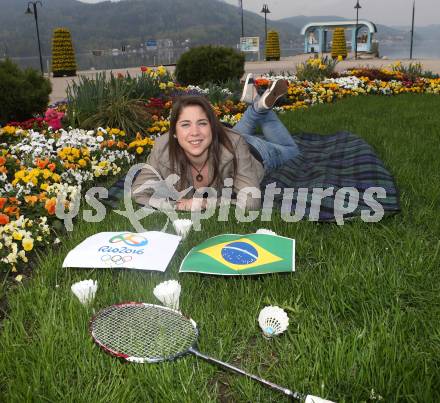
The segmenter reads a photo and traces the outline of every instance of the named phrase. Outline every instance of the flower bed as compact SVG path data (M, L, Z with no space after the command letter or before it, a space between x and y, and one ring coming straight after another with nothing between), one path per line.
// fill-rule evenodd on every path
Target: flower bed
M152 117L146 133L128 134L118 128L98 128L94 130L72 129L59 129L66 107L63 103L49 109L44 117L38 117L25 122L14 122L0 129L0 267L17 271L20 263L27 262L29 253L37 247L54 242L58 238L53 226L55 219L57 196L62 195L65 200L64 208L68 209L76 194L84 191L104 178L122 173L137 160L144 161L154 142L155 137L169 130L169 113L175 96L186 94L198 94L215 97L214 110L221 121L233 125L238 122L246 107L243 103L235 102L239 95L227 89L218 88L182 87L170 80L162 67L156 72L144 67L143 74L158 80L162 95L150 99L145 104ZM274 78L284 78L289 81L288 94L275 109L281 112L309 107L316 104L329 103L346 96L373 95L395 95L405 93L425 93L440 94L440 79L418 78L409 81L401 71L357 69L349 71L318 83L298 80L296 76L264 76L255 83L264 90Z
M70 203L78 192L83 191L104 177L117 175L132 164L136 158L145 158L154 142L150 137L138 135L133 141L128 142L124 141L125 133L117 129L101 129L87 131L78 129L39 132L32 130L25 130L8 126L0 130L0 178L2 189L0 200L0 235L2 239L0 250L0 261L2 266L8 266L15 272L19 260L27 262L27 253L37 246L52 242L56 235L49 225L55 218L55 208L58 195L62 194L66 201L65 209L70 208Z

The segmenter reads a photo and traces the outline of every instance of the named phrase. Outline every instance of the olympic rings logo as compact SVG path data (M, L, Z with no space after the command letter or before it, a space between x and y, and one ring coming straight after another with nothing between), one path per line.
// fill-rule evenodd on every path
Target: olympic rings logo
M132 260L132 256L111 255L106 254L106 255L101 256L101 261L102 261L107 264L112 264L121 265L128 262Z
M111 243L117 243L122 242L129 246L140 247L144 246L148 244L148 240L144 237L138 234L134 233L122 233L124 234L119 234L112 237L109 241Z

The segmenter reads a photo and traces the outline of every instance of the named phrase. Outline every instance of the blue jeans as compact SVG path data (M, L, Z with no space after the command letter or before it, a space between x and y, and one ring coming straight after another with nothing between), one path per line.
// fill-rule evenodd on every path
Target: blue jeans
M241 134L243 138L257 150L261 156L266 171L270 171L277 168L282 165L287 161L295 157L299 154L299 149L292 136L277 116L273 110L269 110L266 112L257 112L251 104L245 112L239 122L235 125L233 129ZM263 134L264 138L256 136L255 130L257 125L259 125Z

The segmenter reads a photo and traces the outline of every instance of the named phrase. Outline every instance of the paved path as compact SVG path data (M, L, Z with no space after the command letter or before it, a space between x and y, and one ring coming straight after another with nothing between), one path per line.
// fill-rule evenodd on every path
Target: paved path
M271 61L247 62L245 65L245 73L263 74L271 71L276 73L287 72L295 73L296 65L311 57L304 54L286 58L279 61ZM89 70L87 71L79 71L77 77L65 77L51 78L53 89L50 98L50 102L56 102L66 98L66 91L68 84L77 79L79 75L90 77L94 77L96 73L103 70ZM358 66L379 67L388 67L399 60L390 59L386 60L382 59L376 59L354 60L351 59L338 63L336 67L336 71L341 71ZM432 72L440 75L440 60L430 59L412 60L412 62L420 62L425 70L433 71ZM128 68L111 70L115 74L120 73L124 74L128 71L131 76L141 75L140 67L134 68ZM404 60L398 59L405 65L409 64L410 60ZM167 69L172 72L175 70L174 66L168 66Z

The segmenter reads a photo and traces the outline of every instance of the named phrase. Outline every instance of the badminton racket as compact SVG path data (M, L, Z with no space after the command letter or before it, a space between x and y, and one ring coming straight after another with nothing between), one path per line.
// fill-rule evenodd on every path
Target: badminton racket
M90 332L93 339L103 350L112 355L126 360L130 362L143 363L155 363L175 359L189 353L194 355L211 363L245 376L296 400L304 400L308 403L324 403L329 401L311 395L307 396L258 377L232 365L206 355L195 349L199 333L195 322L191 319L186 317L179 312L166 307L151 304L131 302L113 305L103 309L93 317L90 323Z

